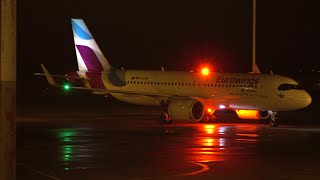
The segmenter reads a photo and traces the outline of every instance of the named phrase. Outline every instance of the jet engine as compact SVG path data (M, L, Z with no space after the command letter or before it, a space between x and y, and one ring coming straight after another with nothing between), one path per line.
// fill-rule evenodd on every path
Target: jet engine
M186 100L179 100L171 101L168 105L168 113L172 120L188 120L199 121L203 118L205 111L204 107L202 103L196 100L190 99Z
M258 116L262 119L266 119L270 117L270 115L268 111L259 111Z

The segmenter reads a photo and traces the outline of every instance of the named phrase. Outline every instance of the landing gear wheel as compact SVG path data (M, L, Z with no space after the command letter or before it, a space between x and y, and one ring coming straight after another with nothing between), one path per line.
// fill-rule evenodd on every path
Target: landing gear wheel
M164 124L172 124L172 120L161 120L161 122L159 123Z
M270 120L269 123L270 127L278 127L278 122L276 121Z
M172 120L171 119L167 113L165 113L161 115L160 118L160 124L172 124Z

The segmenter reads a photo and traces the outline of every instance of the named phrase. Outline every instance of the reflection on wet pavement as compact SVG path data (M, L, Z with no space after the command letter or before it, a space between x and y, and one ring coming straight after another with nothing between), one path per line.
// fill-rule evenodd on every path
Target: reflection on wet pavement
M75 126L71 127L18 127L17 142L17 149L18 163L24 164L29 167L61 179L88 179L115 178L120 179L135 178L139 179L144 178L162 178L188 176L194 176L198 174L210 175L223 172L223 171L218 172L216 168L227 166L235 162L245 164L244 162L260 157L257 153L261 153L259 148L276 136L283 133L273 133L273 136L269 136L269 127L262 125L239 124L235 125L229 124L205 124L181 123L169 127L174 129L173 135L166 135L162 134L158 126L147 122L145 126L130 124L130 127L92 125L84 127Z
M230 149L236 147L247 147L249 143L258 142L258 126L247 125L235 126L222 125L204 124L199 124L195 126L197 129L197 134L195 132L194 143L189 150L192 154L190 158L191 158L193 162L208 162L223 161L226 154L230 155L231 151Z

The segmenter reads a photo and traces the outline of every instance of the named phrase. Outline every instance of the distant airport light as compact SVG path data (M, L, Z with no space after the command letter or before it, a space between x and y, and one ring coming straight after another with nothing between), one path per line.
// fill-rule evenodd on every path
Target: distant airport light
M227 107L224 105L219 105L220 110L221 109L225 109Z
M208 76L210 73L210 72L209 68L205 67L204 66L201 70L201 74L204 76Z

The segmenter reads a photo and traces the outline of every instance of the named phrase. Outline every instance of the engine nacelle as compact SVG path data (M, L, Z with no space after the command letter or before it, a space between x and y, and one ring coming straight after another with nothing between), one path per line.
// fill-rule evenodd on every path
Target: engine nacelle
M270 117L270 115L268 111L259 111L259 113L258 114L261 119L266 119Z
M196 100L190 99L186 100L181 100L171 101L168 105L168 113L172 120L188 120L199 121L203 118L205 111L204 107L202 103Z

